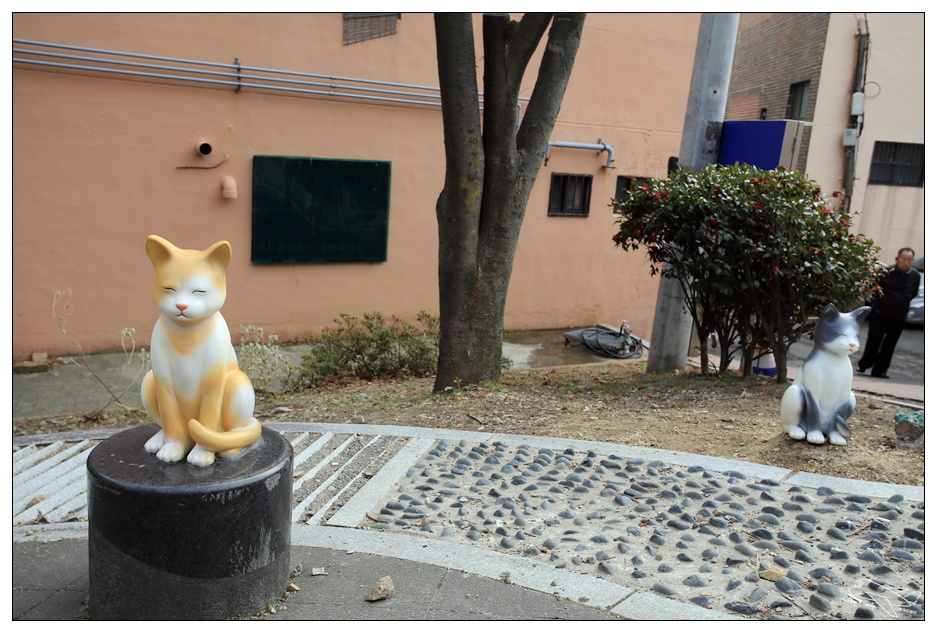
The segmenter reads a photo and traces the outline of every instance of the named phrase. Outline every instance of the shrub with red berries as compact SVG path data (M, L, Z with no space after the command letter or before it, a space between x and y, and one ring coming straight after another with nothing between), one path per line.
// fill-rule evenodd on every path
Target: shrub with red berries
M701 341L714 332L723 340L723 349L736 340L742 348L742 367L748 372L759 341L771 343L784 379L786 349L814 326L810 320L832 301L841 311L854 307L874 291L874 281L879 274L878 249L869 238L851 233L852 217L831 207L818 184L799 172L779 168L768 172L748 165L711 166L702 171L678 170L666 180L652 179L612 204L619 214L613 244L626 250L646 248L652 272L681 280ZM721 369L728 368L723 355Z

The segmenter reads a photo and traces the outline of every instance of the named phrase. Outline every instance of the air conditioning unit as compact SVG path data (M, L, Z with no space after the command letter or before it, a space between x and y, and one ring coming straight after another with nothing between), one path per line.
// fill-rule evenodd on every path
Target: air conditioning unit
M809 122L792 120L740 120L723 122L718 164L732 165L737 162L751 165L763 170L770 170L781 166L792 170L796 165L805 128L813 124Z

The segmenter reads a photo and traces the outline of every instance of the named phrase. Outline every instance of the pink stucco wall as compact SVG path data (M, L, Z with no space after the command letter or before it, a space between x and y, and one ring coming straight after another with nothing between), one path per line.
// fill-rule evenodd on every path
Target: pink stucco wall
M318 332L339 315L378 311L414 320L418 311L438 312L436 199L443 183L444 165L440 112L437 107L384 104L137 79L13 64L13 356L20 360L35 350L61 354L75 351L51 315L53 291L71 289L73 312L67 331L89 351L119 348L122 328L135 327L137 343L146 345L157 313L150 301L151 267L143 248L147 234L158 234L185 248L204 248L222 238L233 243L225 315L236 335L238 324L259 325L287 340ZM650 277L643 252L624 253L612 247L613 218L608 207L617 176L664 176L667 158L678 153L698 24L697 14L635 15L590 15L553 140L614 145L617 168L604 169L605 156L590 151L554 149L531 196L517 254L505 318L508 329L560 328L629 319L637 334L650 335L658 279ZM438 86L431 14L404 14L395 35L346 46L341 44L342 14L13 14L13 38L163 56L252 66ZM379 264L259 265L251 264L251 163L255 154L392 161L388 262ZM546 217L550 172L594 174L592 205L588 219ZM215 163L195 155L194 142L203 137L211 139L222 164L214 169L179 168ZM221 198L221 179L227 175L238 181L239 197ZM527 78L529 97L535 77L535 64Z
M855 178L851 208L854 218L853 232L867 234L882 249L879 255L883 262L892 264L900 248L912 247L918 259L924 256L924 187L875 185L868 182L875 142L923 143L925 130L924 17L923 13L877 13L843 14L834 13L831 17L821 89L828 89L831 111L822 128L833 131L824 153L810 151L808 171L818 182L835 182L828 177L829 168L841 165L843 152L841 131L850 111L851 87L855 57L856 30L861 23L868 29L871 41L868 57L865 111L861 136L856 147Z

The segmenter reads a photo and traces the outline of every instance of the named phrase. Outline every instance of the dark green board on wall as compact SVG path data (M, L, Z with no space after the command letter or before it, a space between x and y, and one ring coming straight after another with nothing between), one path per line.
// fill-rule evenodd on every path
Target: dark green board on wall
M387 258L391 162L272 156L255 156L253 162L252 261L257 264L384 262Z

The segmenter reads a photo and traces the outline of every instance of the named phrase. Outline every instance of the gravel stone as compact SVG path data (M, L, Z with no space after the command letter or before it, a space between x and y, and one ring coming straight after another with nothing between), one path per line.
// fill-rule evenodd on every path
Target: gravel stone
M676 594L678 590L668 585L661 582L657 582L653 584L652 590L664 595L669 596Z
M725 606L728 610L745 615L755 615L760 613L760 609L753 605L743 602L730 602L725 604Z
M777 589L786 594L798 595L803 593L803 591L799 585L787 577L780 577L774 584L777 588Z
M757 586L748 597L748 601L752 603L757 603L769 594L767 590L766 590Z
M451 444L437 443L371 512L391 522L368 523L366 528L438 538L517 556L545 555L551 565L598 577L742 617L762 618L769 602L772 618L798 617L791 603L795 595L820 618L856 617L863 606L877 619L910 618L909 610L898 618L861 603L858 612L849 592L859 577L865 578L858 591L886 595L885 581L897 590L922 592L925 513L921 502L909 503L897 495L882 501L862 494L839 493L832 487L784 486L767 478L755 481L739 472L721 472L603 454L599 448L546 450L499 440L491 445L463 440ZM736 589L748 584L747 600ZM727 574L724 585L712 579ZM616 569L612 556L622 557Z
M809 605L818 610L822 612L829 612L831 609L831 604L824 598L821 595L813 593L815 594L810 595L809 601Z
M859 606L855 611L854 618L860 620L870 620L874 619L874 612L871 608L864 606Z
M702 587L708 585L708 581L698 575L692 575L683 580L683 584L688 586L695 587Z

